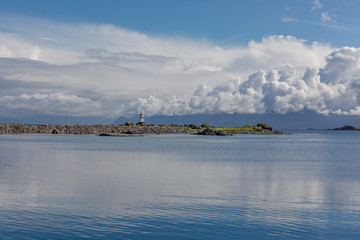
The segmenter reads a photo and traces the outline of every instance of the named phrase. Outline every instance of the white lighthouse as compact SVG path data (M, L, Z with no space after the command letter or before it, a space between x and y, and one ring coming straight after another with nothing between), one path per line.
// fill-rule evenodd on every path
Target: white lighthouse
M141 111L139 119L139 123L141 124L145 123L144 119L144 115Z

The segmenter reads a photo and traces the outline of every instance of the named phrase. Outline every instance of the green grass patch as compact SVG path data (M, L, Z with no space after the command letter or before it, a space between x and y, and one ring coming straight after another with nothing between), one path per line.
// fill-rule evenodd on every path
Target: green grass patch
M167 126L169 127L177 129L185 129L190 133L196 133L205 129L196 129L185 126L177 125L169 125L171 126Z
M228 131L234 133L252 132L256 132L257 130L256 131L256 126L252 126L246 125L247 126L239 127L216 127L212 128L215 130L219 130Z

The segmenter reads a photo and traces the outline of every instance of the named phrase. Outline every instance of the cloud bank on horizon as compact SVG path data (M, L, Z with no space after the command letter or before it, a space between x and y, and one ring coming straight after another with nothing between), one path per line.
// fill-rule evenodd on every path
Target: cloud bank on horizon
M360 115L360 49L345 47L333 51L326 58L326 64L323 68L308 67L300 77L293 68L282 70L260 70L249 76L245 81L235 80L213 87L201 84L191 96L173 97L165 99L161 99L151 96L147 98L139 98L121 107L118 111L118 115L132 115L140 111L144 111L151 115L178 115L218 113L268 113L272 112L281 113L295 112L307 109L323 115L335 114L340 115Z
M0 109L3 116L10 116L40 114L67 116L109 116L114 118L122 116L130 117L144 111L148 115L187 115L192 114L294 112L305 109L312 110L320 114L360 115L360 48L344 47L335 49L328 44L306 41L292 36L272 35L266 36L260 41L250 41L247 46L220 47L210 42L160 36L152 36L128 30L111 25L87 24L69 25L31 18L16 20L12 19L10 26L0 25L0 29L13 28L13 32L0 31ZM31 29L24 22L32 25Z

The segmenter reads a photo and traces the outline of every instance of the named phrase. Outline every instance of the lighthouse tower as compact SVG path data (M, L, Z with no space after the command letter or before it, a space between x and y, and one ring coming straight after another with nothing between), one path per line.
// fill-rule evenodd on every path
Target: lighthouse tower
M141 124L145 124L144 118L144 114L142 113L140 113L139 122Z

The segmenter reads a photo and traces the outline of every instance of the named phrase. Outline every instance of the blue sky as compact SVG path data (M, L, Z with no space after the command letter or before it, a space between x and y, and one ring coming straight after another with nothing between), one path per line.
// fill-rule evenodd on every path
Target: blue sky
M1 1L1 14L32 16L71 24L77 23L113 24L130 30L142 32L148 34L178 36L193 38L202 38L222 44L246 44L251 40L258 40L267 35L291 35L311 41L327 42L339 47L347 45L354 46L360 41L359 13L360 5L359 1L343 0L314 1L310 0L299 1L293 0L274 0L270 1L258 0L237 1L233 0L222 1L216 0L199 0L169 1L165 0L145 1L134 0L130 1L104 0L106 1L84 0L70 1L66 0L58 1L37 0L33 1L15 0L9 1Z
M350 0L317 0L291 1L279 0L217 1L213 0L151 1L79 0L75 1L15 0L0 0L0 106L2 122L14 119L24 121L41 116L66 119L106 119L112 121L120 117L132 117L143 111L149 116L181 116L203 114L284 114L311 111L322 116L360 116L360 26L360 2Z

